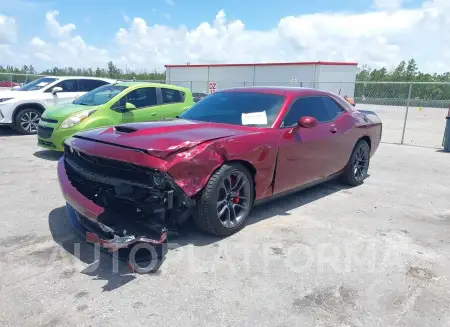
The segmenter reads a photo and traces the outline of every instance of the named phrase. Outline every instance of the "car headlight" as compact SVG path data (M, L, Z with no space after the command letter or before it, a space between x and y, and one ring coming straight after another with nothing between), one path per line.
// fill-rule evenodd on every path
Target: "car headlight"
M61 129L65 129L70 128L77 125L85 119L87 118L94 113L97 109L93 109L95 110L88 110L77 113L65 119L62 123L59 128Z
M0 103L5 102L9 100L15 99L13 98L0 98Z

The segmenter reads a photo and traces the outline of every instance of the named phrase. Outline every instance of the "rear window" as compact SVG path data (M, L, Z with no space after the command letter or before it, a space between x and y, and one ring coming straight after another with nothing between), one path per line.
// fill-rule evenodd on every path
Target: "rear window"
M163 103L167 104L172 103L179 103L184 101L184 97L184 93L176 90L165 88L161 88L162 97L163 99ZM183 93L183 95L181 94L182 93Z

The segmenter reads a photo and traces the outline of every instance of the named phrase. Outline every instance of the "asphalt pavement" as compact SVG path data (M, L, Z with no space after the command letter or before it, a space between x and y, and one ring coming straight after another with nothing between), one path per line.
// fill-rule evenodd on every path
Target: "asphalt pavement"
M255 208L243 231L221 240L201 234L192 226L187 226L185 235L177 239L172 239L167 259L155 274L132 274L127 266L84 242L70 228L55 169L59 155L39 148L35 136L19 136L0 130L0 326L7 326L202 326L409 326L450 326L450 154L429 148L382 144L371 162L369 177L362 186L349 189L334 181Z

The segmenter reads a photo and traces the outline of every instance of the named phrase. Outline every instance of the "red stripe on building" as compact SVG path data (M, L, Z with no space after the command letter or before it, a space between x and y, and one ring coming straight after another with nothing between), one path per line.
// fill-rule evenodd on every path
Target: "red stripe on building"
M250 64L251 63L242 64L206 64L172 65L165 65L166 68L179 67L230 67L267 66L281 66L304 65L322 65L345 66L356 66L359 64L355 62L331 62L318 61L314 62L289 62L267 63L256 63Z

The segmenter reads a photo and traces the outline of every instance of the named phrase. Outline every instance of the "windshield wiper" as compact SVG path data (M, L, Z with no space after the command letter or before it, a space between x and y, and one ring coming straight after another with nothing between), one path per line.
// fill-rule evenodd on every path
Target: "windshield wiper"
M82 102L78 102L74 104L86 106L91 106L91 104L86 103Z

